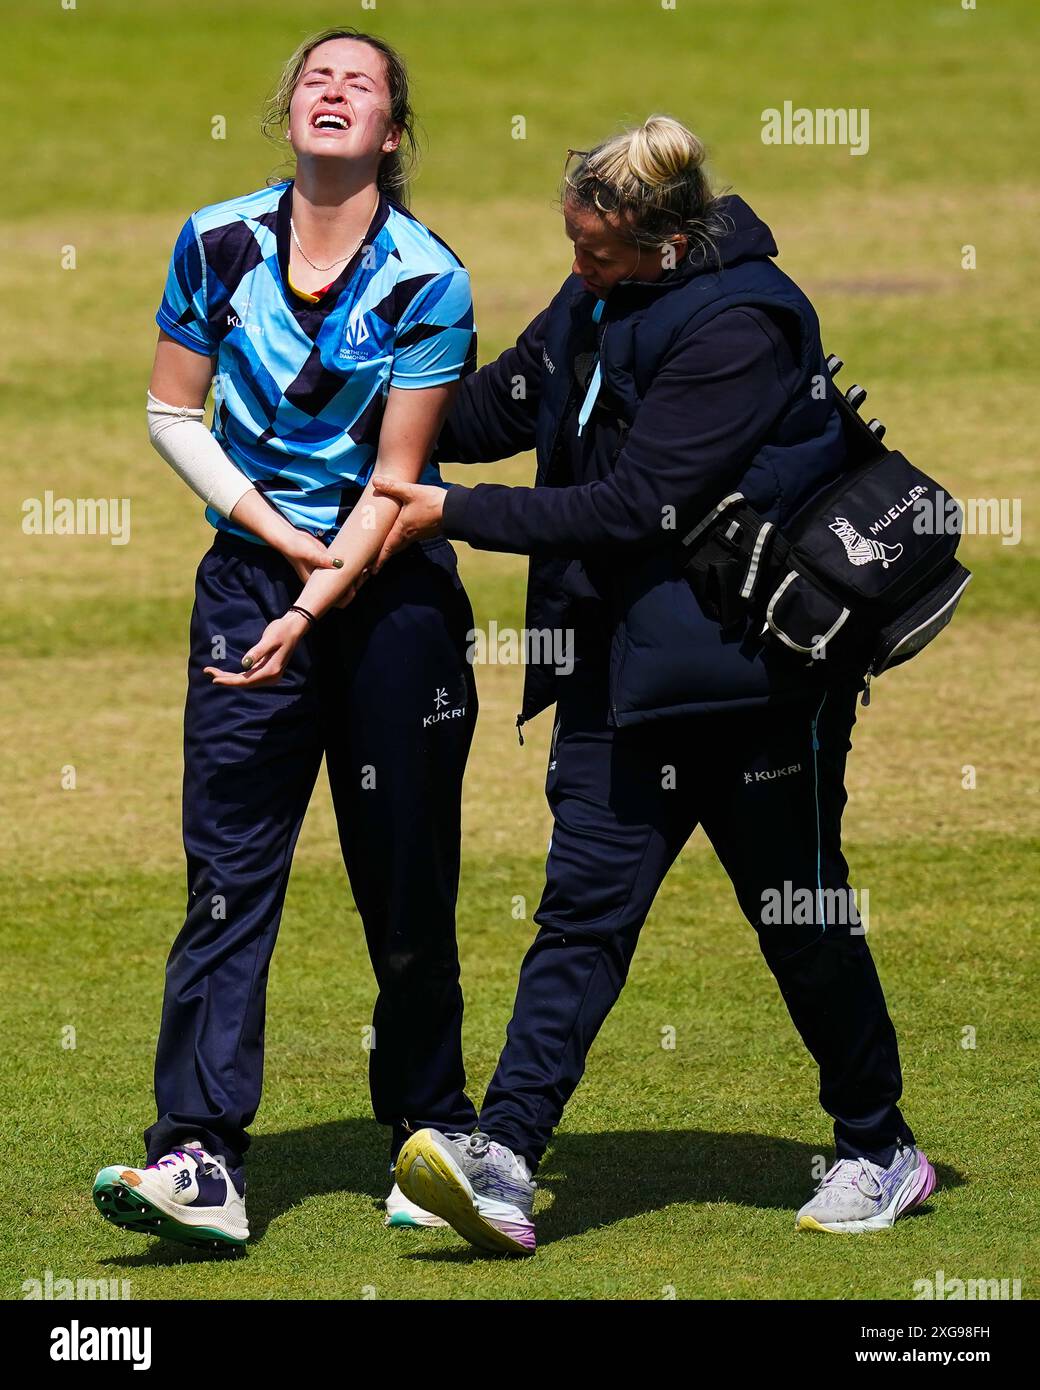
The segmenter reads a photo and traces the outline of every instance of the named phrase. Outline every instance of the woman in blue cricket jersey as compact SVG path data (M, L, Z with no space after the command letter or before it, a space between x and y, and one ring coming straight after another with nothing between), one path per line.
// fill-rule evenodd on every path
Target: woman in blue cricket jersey
M535 1251L532 1175L584 1070L586 1055L625 982L645 917L668 869L698 824L716 849L802 1039L820 1067L820 1101L833 1118L837 1158L795 1220L797 1229L860 1232L888 1226L928 1197L936 1177L897 1104L902 1085L896 1036L849 886L840 840L846 760L858 686L825 661L797 662L764 649L746 611L723 617L690 589L678 541L726 495L740 492L763 518L779 527L844 467L845 445L824 362L816 315L804 294L776 267L773 235L741 198L711 193L697 136L670 117L658 116L587 151L571 151L562 201L566 233L574 247L573 273L509 351L465 380L438 444L440 459L489 462L534 447L539 460L536 487L433 488L377 479L376 488L404 504L384 554L411 539L443 534L481 548L531 554L527 629L574 634L577 659L564 674L529 662L520 722L557 703L546 788L554 822L536 935L524 960L506 1042L473 1135L419 1132L401 1150L397 1173L403 1190L483 1249L521 1253ZM776 898L813 903L812 911L775 911Z
M104 1168L93 1186L98 1210L117 1226L200 1245L240 1245L248 1239L243 1162L261 1095L266 983L295 842L324 755L346 867L379 986L368 1058L375 1118L391 1127L391 1165L409 1129L471 1130L475 1122L461 1056L462 1001L455 931L462 780L476 714L476 695L466 649L473 616L447 541L412 549L363 585L399 509L373 492L372 478L438 482L430 452L459 381L476 361L469 277L455 254L404 207L412 120L406 72L399 56L380 39L349 29L326 31L304 42L288 62L268 114L268 128L283 130L295 156L294 178L194 213L178 237L158 318L160 330L149 394L149 434L160 453L204 500L217 536L198 567L191 634L184 749L183 828L188 874L187 917L169 957L155 1068L156 1122L145 1132L146 1166ZM387 1224L444 1224L393 1189L388 1200ZM215 385L212 432L201 423L211 380Z

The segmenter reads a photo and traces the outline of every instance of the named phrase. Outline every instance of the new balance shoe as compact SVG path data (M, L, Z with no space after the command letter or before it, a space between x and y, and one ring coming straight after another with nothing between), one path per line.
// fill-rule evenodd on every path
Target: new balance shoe
M384 1225L394 1228L446 1228L448 1223L440 1217L422 1208L405 1196L396 1181L385 1203L386 1213Z
M115 1165L101 1169L93 1184L93 1200L102 1217L121 1228L210 1249L245 1246L249 1233L245 1205L224 1165L196 1140L187 1140L183 1148L174 1150L142 1168Z
M890 1228L898 1218L925 1201L936 1186L936 1173L924 1153L917 1147L900 1145L887 1169L862 1157L837 1161L820 1182L813 1197L798 1211L795 1230L819 1230L838 1233L855 1233Z
M395 1170L399 1187L412 1202L440 1217L476 1247L495 1253L534 1254L536 1242L532 1211L536 1188L524 1159L481 1133L445 1135L427 1128L410 1137L400 1151Z

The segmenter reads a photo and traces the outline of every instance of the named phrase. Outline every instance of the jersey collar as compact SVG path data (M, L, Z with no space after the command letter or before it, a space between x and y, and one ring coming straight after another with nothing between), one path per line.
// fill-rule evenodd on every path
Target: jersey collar
M276 231L278 260L282 290L286 300L293 310L324 314L333 308L342 290L350 280L368 247L372 245L389 216L390 203L380 189L378 204L361 245L336 278L318 303L314 304L300 297L290 288L288 273L290 246L290 223L294 182L290 180L286 185L277 205Z

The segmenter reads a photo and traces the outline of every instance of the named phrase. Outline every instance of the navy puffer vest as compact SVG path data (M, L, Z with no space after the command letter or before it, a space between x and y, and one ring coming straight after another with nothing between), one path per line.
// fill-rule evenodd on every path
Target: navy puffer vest
M841 471L845 458L840 418L825 388L827 376L817 316L806 296L769 258L777 252L770 232L738 197L725 200L734 231L720 242L721 268L688 262L659 284L621 283L607 297L600 354L603 387L619 417L622 440L661 364L676 341L733 306L756 306L780 317L797 351L800 378L790 400L735 486L763 516L781 527L803 503ZM825 674L763 652L753 633L726 631L704 614L678 567L675 535L658 550L612 565L610 684L609 699L612 722L620 726L663 717L755 705L801 695L825 679ZM595 299L573 275L554 298L545 323L545 355L553 364L570 364L577 343L587 341ZM560 458L562 428L575 409L572 371L556 370L544 374L537 426L538 484L551 484ZM525 625L533 629L567 625L566 561L532 558ZM549 667L528 667L521 723L556 699L555 682Z

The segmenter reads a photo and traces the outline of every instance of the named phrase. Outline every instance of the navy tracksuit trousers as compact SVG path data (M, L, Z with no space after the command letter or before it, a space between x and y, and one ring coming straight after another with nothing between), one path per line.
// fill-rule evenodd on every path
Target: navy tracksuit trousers
M562 679L547 779L547 795L554 818L543 897L534 918L540 928L523 962L508 1037L481 1111L480 1128L536 1165L585 1069L587 1052L622 990L643 923L665 874L697 825L702 825L729 876L798 1031L820 1069L820 1103L833 1118L838 1158L863 1156L888 1166L898 1141L914 1139L897 1105L902 1088L897 1042L868 945L848 894L848 867L840 849L840 820L846 800L844 773L857 692L839 688L795 704L658 721L617 730L607 726L607 674L601 662Z
M332 610L302 639L280 684L253 690L213 685L205 665L239 671L241 656L300 593L301 584L285 559L271 548L219 533L197 571L185 715L183 824L188 886L187 917L169 957L155 1068L157 1121L144 1133L149 1163L193 1135L240 1170L261 1095L266 985L293 852L324 753L345 864L378 984L370 1062L371 1097L376 1120L392 1127L392 1158L410 1128L473 1129L476 1111L466 1095L461 1045L462 1000L455 932L462 780L478 706L466 648L473 617L448 541L423 542L394 557L344 610Z

